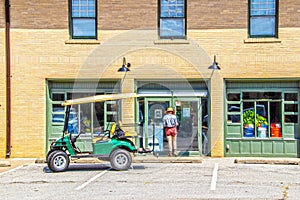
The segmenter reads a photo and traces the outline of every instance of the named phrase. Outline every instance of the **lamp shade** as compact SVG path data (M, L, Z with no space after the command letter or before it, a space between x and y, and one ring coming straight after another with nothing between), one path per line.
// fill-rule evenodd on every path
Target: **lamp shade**
M210 69L215 70L219 70L222 68L219 67L217 62L216 61L216 55L214 55L214 61L212 65L207 68Z
M131 70L124 65L122 65L122 67L118 69L118 72L127 72Z
M130 68L130 63L127 63L127 67L126 64L126 59L127 58L123 57L123 62L122 67L118 69L118 72L126 72L130 71L129 66Z

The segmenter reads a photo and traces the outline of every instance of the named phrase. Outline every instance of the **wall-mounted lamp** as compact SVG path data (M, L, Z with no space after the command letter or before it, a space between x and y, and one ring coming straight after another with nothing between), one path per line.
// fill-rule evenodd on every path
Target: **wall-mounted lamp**
M214 55L214 61L212 65L207 68L209 69L218 70L222 69L218 66L218 63L216 61L216 55Z
M129 63L126 64L126 60L124 56L123 58L123 62L122 67L118 69L118 72L126 72L130 71L129 67L132 65Z
M124 56L123 58L123 62L122 67L118 69L118 72L125 72L125 73L121 81L121 83L120 88L122 89L125 78L128 71L130 71L129 67L132 65L130 63L126 63L126 60Z

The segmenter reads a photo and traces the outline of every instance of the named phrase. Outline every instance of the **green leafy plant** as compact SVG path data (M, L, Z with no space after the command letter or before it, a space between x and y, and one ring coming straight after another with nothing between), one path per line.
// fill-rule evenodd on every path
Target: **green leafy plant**
M268 125L267 119L266 118L262 116L257 114L256 117L256 126L260 126L264 124L264 125Z
M243 117L243 124L246 125L254 124L255 122L254 111L250 110L246 110L248 111L244 112Z
M264 117L258 114L256 114L256 120L255 118L255 114L253 110L246 110L248 111L244 112L243 117L243 124L246 125L255 124L257 126L261 126L262 124L267 125L268 125L267 119Z

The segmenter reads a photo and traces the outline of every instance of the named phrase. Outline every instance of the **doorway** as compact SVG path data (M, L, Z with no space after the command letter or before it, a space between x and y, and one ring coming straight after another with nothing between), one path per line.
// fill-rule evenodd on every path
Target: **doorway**
M181 155L207 155L208 149L209 147L207 129L202 128L205 123L205 118L207 118L207 98L201 97L192 98L186 97L163 97L159 98L149 97L144 97L139 99L138 104L139 122L140 126L139 131L140 139L139 143L140 147L144 147L152 149L157 153L164 155L168 153L168 145L163 126L163 117L167 108L171 107L175 110L179 125L178 127L177 144L177 151L179 151Z

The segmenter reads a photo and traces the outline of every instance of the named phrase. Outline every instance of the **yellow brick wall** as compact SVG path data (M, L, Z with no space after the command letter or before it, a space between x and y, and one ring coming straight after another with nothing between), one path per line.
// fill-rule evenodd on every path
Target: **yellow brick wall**
M6 81L5 58L5 39L4 41L5 35L5 31L4 29L0 29L0 38L2 38L0 41L0 158L3 157L5 157L6 151L6 104L6 89L5 91L6 85Z
M221 72L217 70L212 71L212 75L209 86L209 90L211 99L210 106L210 116L209 114L210 120L210 136L211 156L214 157L223 157L224 155L224 150L223 152L224 146L224 96L223 98L224 91L224 87L223 80L221 76Z
M247 39L247 30L238 29L230 30L220 30L194 31L190 31L189 36L196 39L203 48L211 55L216 54L218 63L222 69L221 72L223 78L267 78L300 77L300 70L298 70L300 59L298 55L299 50L300 40L298 36L300 33L300 28L286 28L284 29L280 29L278 39Z
M298 52L300 45L299 37L300 29L280 29L280 38L275 41L259 41L247 40L247 31L242 29L230 30L215 30L189 31L188 36L190 44L161 43L157 42L156 32L137 36L134 32L118 31L100 31L100 44L71 43L68 39L68 30L41 30L11 29L12 71L12 119L12 157L44 157L46 140L46 90L45 79L108 78L122 79L123 73L115 73L121 65L123 56L132 64L131 71L127 76L126 85L126 91L133 91L134 85L134 80L155 79L165 79L169 78L176 80L194 78L209 78L212 72L206 68L211 64L214 53L221 67L221 71L214 75L211 85L212 105L212 116L218 121L217 125L212 124L212 156L223 156L223 90L222 86L224 78L285 78L300 77ZM3 79L1 79L0 100L2 105L4 100ZM132 120L134 115L126 112L123 114ZM0 129L0 137L4 136L6 130ZM0 61L2 72L4 67L4 60ZM4 112L1 108L1 120L4 116ZM134 106L130 103L127 112ZM195 64L198 60L199 66Z

